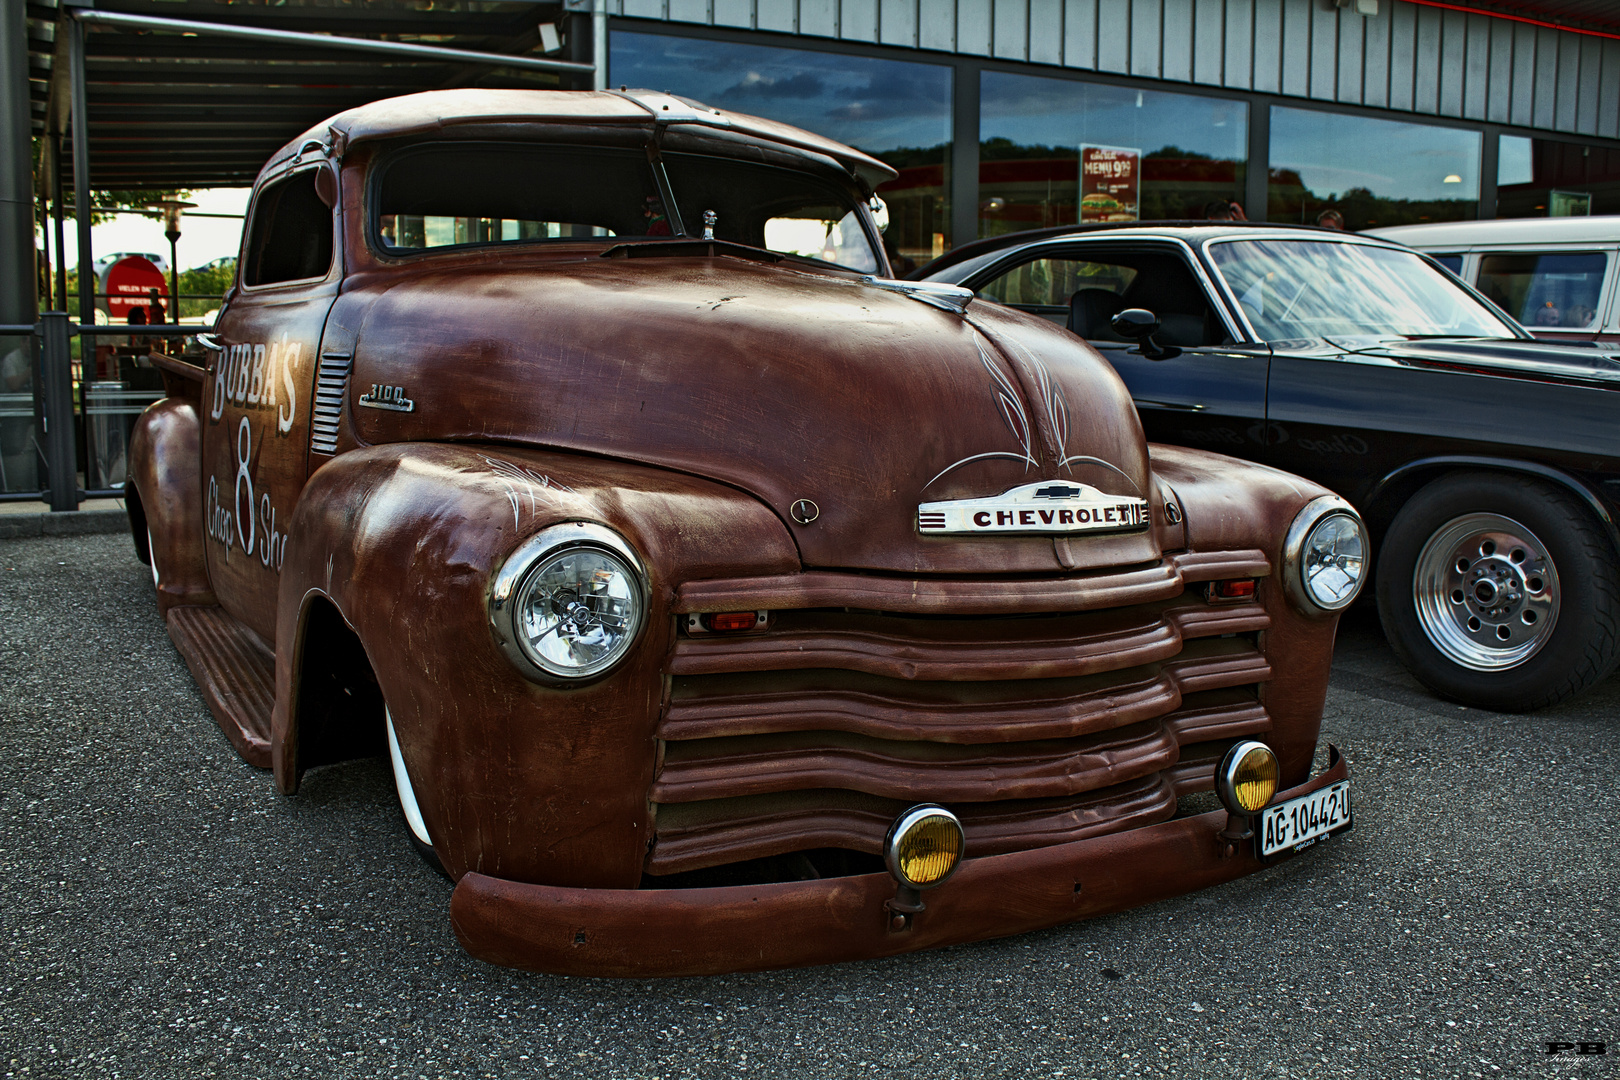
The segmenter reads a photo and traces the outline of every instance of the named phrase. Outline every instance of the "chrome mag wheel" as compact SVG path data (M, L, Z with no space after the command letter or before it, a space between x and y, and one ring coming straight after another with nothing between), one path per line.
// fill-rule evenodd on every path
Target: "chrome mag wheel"
M1413 573L1413 593L1418 621L1432 645L1452 661L1474 671L1496 671L1521 665L1543 647L1553 634L1560 611L1560 588L1557 570L1543 543L1529 528L1510 518L1492 513L1469 513L1446 522L1431 535L1419 553Z

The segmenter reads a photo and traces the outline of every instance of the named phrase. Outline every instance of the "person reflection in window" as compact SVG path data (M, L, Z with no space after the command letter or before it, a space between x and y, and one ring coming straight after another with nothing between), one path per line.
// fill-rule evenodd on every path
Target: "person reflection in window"
M1204 219L1211 221L1246 221L1246 215L1240 205L1233 201L1221 199L1208 202L1204 208Z
M1339 211L1330 208L1324 210L1317 216L1316 224L1320 227L1332 230L1345 231L1345 225L1343 216Z
M1589 326L1595 318L1597 312L1592 308L1578 304L1574 304L1565 309L1563 323L1564 327L1581 328Z
M672 236L672 232L664 205L658 196L648 195L645 200L643 215L647 223L646 236Z

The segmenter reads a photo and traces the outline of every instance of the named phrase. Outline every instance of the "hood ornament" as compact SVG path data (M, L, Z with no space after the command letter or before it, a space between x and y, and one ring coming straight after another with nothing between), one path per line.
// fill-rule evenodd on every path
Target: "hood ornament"
M974 291L962 287L933 282L922 282L885 278L868 275L861 277L862 284L907 296L918 301L958 315L962 315L975 296Z
M1147 528L1151 522L1149 503L1141 498L1108 494L1094 487L1074 481L1041 481L1015 487L1000 495L982 498L919 503L917 515L917 531L924 535L1039 534L1068 535L1083 533L1133 531Z

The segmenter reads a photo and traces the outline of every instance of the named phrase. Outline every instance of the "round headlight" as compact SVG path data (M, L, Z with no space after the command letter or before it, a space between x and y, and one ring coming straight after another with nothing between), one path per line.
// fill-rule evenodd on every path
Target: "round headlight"
M1215 776L1215 792L1229 813L1245 817L1255 815L1269 803L1276 791L1280 775L1278 762L1272 750L1263 743L1246 739L1234 745L1222 759Z
M1284 583L1289 594L1306 612L1323 613L1340 611L1354 601L1365 581L1369 543L1365 528L1360 518L1348 504L1336 497L1325 496L1312 501L1302 510L1291 526L1284 545Z
M590 678L607 672L629 652L644 622L646 592L639 560L622 538L599 526L576 523L549 528L530 538L509 558L492 583L490 603L492 625L503 648L513 660L543 677L572 680Z
M927 804L913 807L901 815L890 828L884 847L885 860L890 872L902 884L918 890L940 885L954 873L960 862L964 845L964 830L955 815L941 806Z

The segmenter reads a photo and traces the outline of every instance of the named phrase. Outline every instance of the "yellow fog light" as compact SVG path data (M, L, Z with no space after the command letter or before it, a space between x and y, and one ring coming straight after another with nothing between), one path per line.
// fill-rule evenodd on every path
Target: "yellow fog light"
M1230 814L1248 818L1258 813L1270 802L1278 786L1280 770L1275 754L1263 743L1246 739L1234 745L1223 758L1215 776L1216 793Z
M884 846L885 861L890 872L902 886L920 890L939 886L952 875L960 863L964 845L964 830L955 815L941 806L926 804L913 807L901 815L890 828Z

